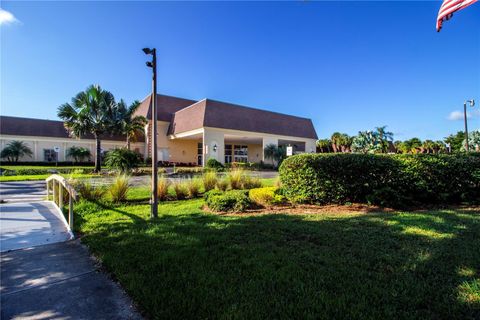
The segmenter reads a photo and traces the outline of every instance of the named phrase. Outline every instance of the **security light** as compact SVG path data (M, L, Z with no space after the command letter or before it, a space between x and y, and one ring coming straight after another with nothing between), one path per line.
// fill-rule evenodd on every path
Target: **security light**
M153 63L149 61L147 62L146 63L147 67L153 68Z
M142 51L146 54L152 54L153 52L153 50L149 48L143 48Z

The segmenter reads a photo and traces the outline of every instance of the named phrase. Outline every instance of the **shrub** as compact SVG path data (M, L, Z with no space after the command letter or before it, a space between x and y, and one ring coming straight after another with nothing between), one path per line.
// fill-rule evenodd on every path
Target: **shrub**
M140 162L140 158L139 154L133 151L129 150L125 148L118 148L107 152L105 159L105 165L110 168L118 170L122 172L127 172L134 168L136 168Z
M78 194L81 199L84 199L90 201L97 201L102 200L106 192L106 188L102 186L93 186L91 183L77 180L76 180L71 183L74 187Z
M221 212L225 212L229 211L238 212L244 211L250 207L251 207L251 202L248 196L248 192L240 190L233 190L223 193L219 191L209 193L206 197L206 203L209 208L214 211Z
M218 180L217 175L215 172L207 172L203 174L202 178L204 189L205 192L209 191L215 188L216 185Z
M165 201L168 195L168 189L170 184L168 179L164 177L160 177L158 178L157 187L157 196L160 201Z
M198 197L200 190L200 189L202 182L199 178L192 178L194 179L189 179L186 183L186 187L188 192L188 196L191 198L195 198Z
M206 168L211 169L213 169L217 171L221 171L225 168L224 167L220 162L213 158L209 158L207 161L206 166Z
M175 173L180 174L190 174L201 173L203 172L203 168L201 167L179 167L177 168Z
M208 202L210 197L216 196L218 195L222 195L225 193L217 189L213 189L209 191L204 193L204 197L203 195L205 202L209 203Z
M290 157L284 161L280 168L280 176L285 194L289 200L296 202L323 203L368 202L389 206L394 206L424 203L441 203L478 202L480 198L480 179L476 178L474 172L480 169L480 157L469 155L435 155L431 154L403 155L340 154L303 154Z
M185 181L175 181L173 184L173 188L176 195L176 199L179 200L183 200L187 197L188 193L188 190L187 185Z
M273 187L264 187L262 188L257 188L249 190L249 197L251 201L257 204L262 206L267 207L278 204L281 204L285 202L285 197L278 193L279 188Z
M116 203L121 202L126 200L128 191L130 187L129 183L130 177L126 175L119 175L114 178L114 179L112 183L109 187L108 191L111 197L112 201Z
M220 178L222 179L218 179L216 186L218 190L225 191L227 190L229 186L229 182L228 179L224 178Z

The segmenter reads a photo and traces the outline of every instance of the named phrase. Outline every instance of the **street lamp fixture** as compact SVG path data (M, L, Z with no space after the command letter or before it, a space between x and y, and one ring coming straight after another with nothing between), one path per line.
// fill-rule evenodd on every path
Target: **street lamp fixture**
M152 68L152 87L151 110L152 125L151 136L152 173L152 179L151 202L151 218L155 218L158 217L158 199L157 195L158 177L158 170L157 137L157 83L156 60L156 48L143 48L142 51L148 55L152 55L152 61L146 62L147 67Z
M476 106L475 105L475 103L474 99L472 99L464 102L464 118L465 132L465 136L466 146L465 146L467 154L469 151L469 143L468 136L467 117L467 103L472 107Z

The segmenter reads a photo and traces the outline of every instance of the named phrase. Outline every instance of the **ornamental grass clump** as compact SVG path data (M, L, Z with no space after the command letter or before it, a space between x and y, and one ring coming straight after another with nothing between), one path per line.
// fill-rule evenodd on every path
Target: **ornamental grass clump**
M218 180L217 175L215 172L207 172L203 174L202 179L205 193L215 188L216 185Z
M177 200L184 200L187 196L189 191L187 185L188 184L184 181L176 181L173 183L173 187L176 197Z
M242 189L249 189L258 188L262 187L262 184L259 178L257 177L253 177L246 175L245 175L242 182Z
M240 169L235 169L231 171L230 171L228 175L228 179L230 184L230 188L233 190L242 189L245 176L244 170Z
M227 178L220 178L222 179L218 179L216 186L217 189L221 191L225 191L227 190L229 186L229 182Z
M194 198L198 197L202 183L202 181L198 178L192 178L194 179L189 179L189 180L185 182L188 193L189 198Z
M168 195L168 191L170 184L168 179L162 176L163 177L159 177L157 184L157 194L158 200L162 201L166 200L166 199Z
M90 201L97 201L102 200L102 199L106 193L106 188L102 186L95 186L90 183L91 182L86 182L76 180L76 181L72 182L73 185L76 190L77 191L80 198L83 199Z
M116 176L109 188L108 191L110 195L113 202L117 203L122 202L126 200L128 191L130 187L129 183L130 179L131 178L127 175L121 174L123 175L120 175Z

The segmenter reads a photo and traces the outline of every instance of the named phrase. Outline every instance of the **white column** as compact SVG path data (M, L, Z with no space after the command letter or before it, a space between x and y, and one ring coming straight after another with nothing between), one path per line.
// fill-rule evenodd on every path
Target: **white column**
M308 153L316 153L316 140L310 139L305 142L305 152Z
M220 162L224 165L224 156L225 152L224 141L224 133L220 131L209 129L204 129L203 136L203 165L204 167L209 158L213 158Z

